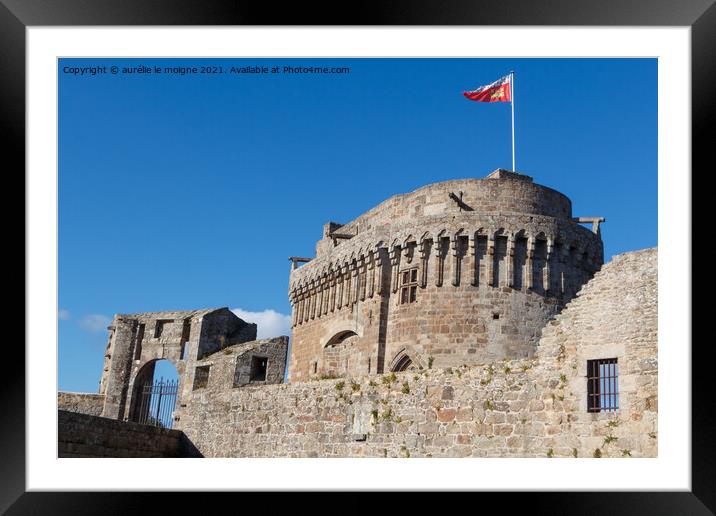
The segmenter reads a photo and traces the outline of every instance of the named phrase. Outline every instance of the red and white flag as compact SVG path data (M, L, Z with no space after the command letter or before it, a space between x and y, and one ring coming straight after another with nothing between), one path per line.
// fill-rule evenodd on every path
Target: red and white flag
M463 93L466 98L473 101L484 102L512 102L511 74L499 79L491 84L483 86L471 91L467 91Z

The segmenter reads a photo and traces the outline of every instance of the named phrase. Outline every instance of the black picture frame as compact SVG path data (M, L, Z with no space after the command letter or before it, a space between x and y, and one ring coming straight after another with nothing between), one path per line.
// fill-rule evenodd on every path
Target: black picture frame
M25 30L32 26L142 25L418 25L687 26L691 28L692 170L716 171L711 135L716 117L716 7L713 0L600 0L522 0L430 2L424 0L370 1L349 4L335 3L327 8L319 3L295 2L280 6L267 2L180 0L62 0L0 0L0 117L3 139L7 149L3 155L8 176L25 168ZM715 481L714 401L710 384L711 366L707 356L709 340L692 347L692 490L688 492L556 492L509 493L509 509L514 510L522 506L531 513L570 514L712 514L716 510ZM161 494L25 492L25 378L24 355L15 354L11 368L5 368L0 403L3 411L0 445L0 509L11 514L114 514L146 508L158 498L164 511L185 506L185 497L170 493ZM506 493L480 493L485 497L505 499ZM480 507L486 509L494 500L480 498ZM668 345L688 346L692 343L681 342ZM687 271L681 276L692 283Z

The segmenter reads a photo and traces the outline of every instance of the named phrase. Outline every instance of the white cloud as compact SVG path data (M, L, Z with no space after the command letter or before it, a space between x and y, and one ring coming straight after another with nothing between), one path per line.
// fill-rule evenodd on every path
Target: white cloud
M58 319L61 320L66 320L70 319L70 313L68 310L64 309L60 309L58 312Z
M96 332L105 331L110 324L112 320L108 317L103 315L97 314L91 314L85 316L80 319L79 324L81 328L87 331L92 332Z
M282 314L271 309L258 312L247 311L240 308L234 308L231 311L244 321L257 324L257 339L270 338L285 335L290 335L291 327L291 316Z

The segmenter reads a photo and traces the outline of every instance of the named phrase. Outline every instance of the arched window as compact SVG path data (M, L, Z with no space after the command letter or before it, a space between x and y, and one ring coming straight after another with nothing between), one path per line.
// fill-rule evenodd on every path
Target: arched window
M390 364L390 371L395 372L408 371L413 370L417 370L422 368L421 364L414 359L408 352L405 348L399 351L395 356Z
M393 371L397 372L409 370L413 363L411 359L407 355L403 355L399 360L394 366Z

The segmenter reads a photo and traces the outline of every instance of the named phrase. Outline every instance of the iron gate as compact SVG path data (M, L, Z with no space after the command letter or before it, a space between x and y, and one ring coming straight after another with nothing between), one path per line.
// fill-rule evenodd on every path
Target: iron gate
M143 424L147 424L167 428L172 428L173 420L173 414L176 402L178 387L178 380L165 380L161 377L159 380L142 386L138 422Z

